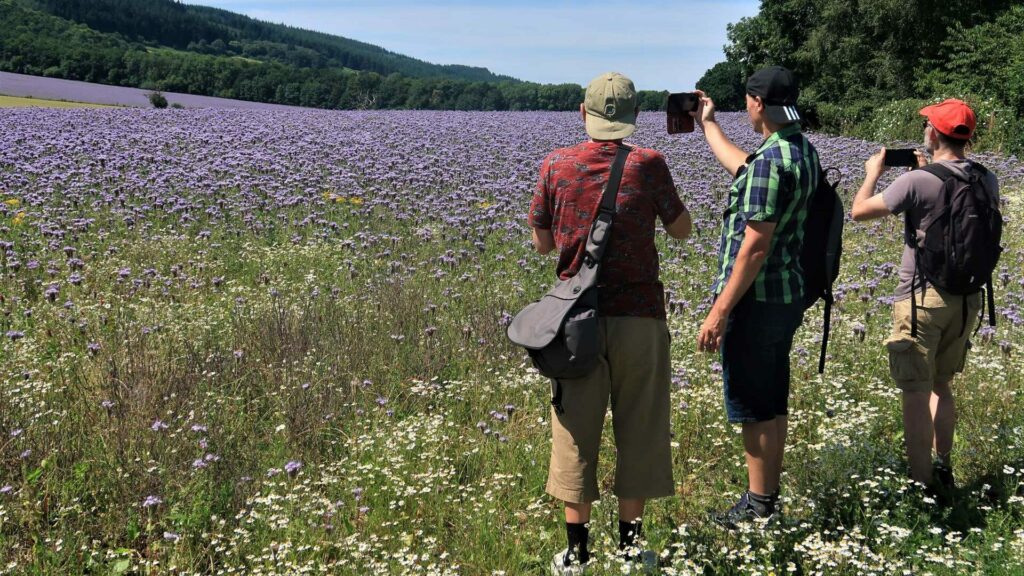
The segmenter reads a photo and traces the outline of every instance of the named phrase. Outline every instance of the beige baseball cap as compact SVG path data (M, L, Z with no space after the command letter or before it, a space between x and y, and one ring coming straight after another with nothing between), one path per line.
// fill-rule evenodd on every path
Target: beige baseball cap
M614 140L627 137L634 133L636 120L637 96L633 82L628 78L616 72L609 72L600 75L591 81L587 88L584 103L586 114L586 131L593 138L599 140Z

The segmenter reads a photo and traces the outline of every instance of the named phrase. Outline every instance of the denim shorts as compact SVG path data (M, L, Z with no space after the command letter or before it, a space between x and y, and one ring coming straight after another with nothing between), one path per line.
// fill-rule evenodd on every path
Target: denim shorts
M730 423L743 423L767 421L788 414L788 400L790 384L790 356L794 333L802 322L804 308L802 302L783 304L755 301L752 289L732 311L728 319L721 347L726 411Z

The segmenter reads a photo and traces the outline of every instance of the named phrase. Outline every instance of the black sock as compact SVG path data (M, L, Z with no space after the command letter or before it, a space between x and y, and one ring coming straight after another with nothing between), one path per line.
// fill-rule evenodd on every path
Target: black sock
M774 513L777 500L779 496L778 490L768 495L761 495L748 490L749 501L759 516L765 516Z
M581 564L586 564L589 560L588 542L589 532L588 523L572 523L566 522L566 531L568 543L567 552L563 560L564 565L569 566L572 560L577 560Z
M642 520L639 519L634 522L626 522L619 519L619 549L620 551L635 547L642 531Z

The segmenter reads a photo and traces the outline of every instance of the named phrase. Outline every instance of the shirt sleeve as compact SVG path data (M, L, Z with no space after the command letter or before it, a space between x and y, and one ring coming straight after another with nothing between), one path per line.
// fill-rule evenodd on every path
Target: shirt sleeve
M538 229L550 229L552 225L553 204L552 200L553 192L550 185L551 158L549 156L542 162L538 179L531 201L528 213L528 223L530 227Z
M746 193L741 202L740 208L749 221L778 222L781 215L778 210L778 201L782 180L781 169L777 163L769 159L761 157L753 160L747 168L746 177Z
M916 195L915 195L912 176L914 172L909 172L896 178L881 194L884 203L891 213L896 214L900 214L911 208L914 204Z
M679 197L677 190L664 157L660 154L655 154L647 164L645 176L645 185L651 192L655 207L655 210L663 224L671 224L687 209Z

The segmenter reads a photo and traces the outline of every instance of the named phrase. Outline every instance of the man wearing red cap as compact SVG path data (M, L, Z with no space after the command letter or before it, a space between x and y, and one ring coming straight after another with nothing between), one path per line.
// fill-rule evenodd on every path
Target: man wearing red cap
M852 209L853 220L865 221L893 214L905 214L908 240L915 233L914 241L905 243L894 302L892 335L886 340L892 377L902 392L904 435L911 478L933 489L949 492L954 486L950 457L956 420L956 409L950 384L955 373L962 372L972 330L965 319L977 317L982 304L980 291L964 296L951 294L930 284L919 271L916 250L924 241L927 223L934 220L935 208L944 204L945 180L929 170L915 169L899 176L880 194L874 195L876 185L883 170L885 152L884 147L865 162L866 178L856 195ZM973 174L979 176L990 206L998 207L998 184L994 175L965 157L965 146L976 130L976 118L970 107L960 100L950 99L922 109L924 145L934 163L946 168L952 176L966 180ZM917 151L919 169L927 165L925 155Z

